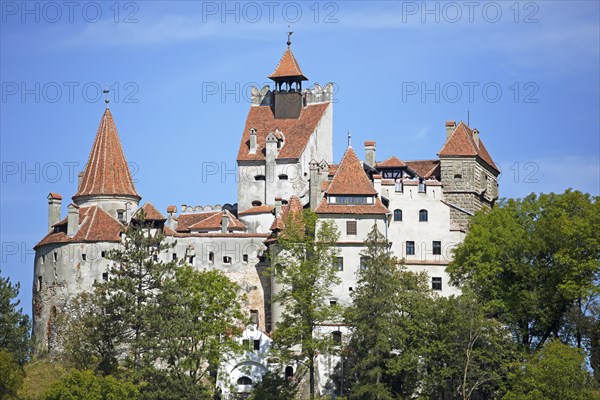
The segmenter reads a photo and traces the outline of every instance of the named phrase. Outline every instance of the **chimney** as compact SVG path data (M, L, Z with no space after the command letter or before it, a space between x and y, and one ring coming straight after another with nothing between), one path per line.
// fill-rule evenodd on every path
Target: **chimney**
M71 203L68 207L67 231L67 236L72 237L76 234L79 228L79 206L75 205L76 204Z
M50 231L53 225L57 224L60 220L60 213L61 209L62 197L60 194L51 192L47 197L48 201L48 231Z
M84 173L82 170L80 173L79 171L78 178L78 192L80 191L82 182L83 180Z
M319 203L321 192L321 183L319 170L319 166L316 160L312 159L309 164L310 169L309 184L309 195L310 209L314 211Z
M282 197L276 197L275 200L275 218L277 218L280 214L281 216L282 208Z
M477 148L478 150L479 148L480 141L479 138L479 131L476 129L474 129L473 132L473 139Z
M167 217L166 226L172 230L176 230L177 224L175 217L175 215L177 212L177 207L172 205L167 207Z
M454 121L448 121L445 123L446 131L446 140L448 140L454 131L456 127L456 122Z
M221 225L221 233L227 233L228 224L228 220L229 220L226 210L222 212Z
M382 176L379 174L374 174L373 177L373 184L374 188L377 192L377 193L381 194L382 182Z
M365 162L370 166L375 167L375 158L376 142L374 141L366 141L364 142L365 154Z
M252 154L256 154L257 142L257 137L256 130L253 126L253 128L250 128L250 144L249 153Z

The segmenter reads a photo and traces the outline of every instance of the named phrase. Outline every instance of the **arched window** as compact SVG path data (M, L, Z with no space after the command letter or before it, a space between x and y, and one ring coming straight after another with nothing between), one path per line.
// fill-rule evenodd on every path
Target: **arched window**
M398 209L396 209L394 210L393 219L395 221L402 221L402 210Z
M428 220L428 211L423 209L419 211L419 222L427 222Z
M288 365L285 369L285 377L288 378L292 377L294 376L294 372L293 367Z
M245 376L242 376L237 380L237 384L240 385L252 385L252 381L249 377Z

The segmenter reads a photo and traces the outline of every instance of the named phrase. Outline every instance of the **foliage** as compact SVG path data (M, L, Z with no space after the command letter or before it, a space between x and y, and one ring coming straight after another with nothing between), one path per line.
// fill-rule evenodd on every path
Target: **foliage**
M410 273L404 270L401 262L390 253L388 243L375 225L367 237L366 248L363 253L365 267L358 271L356 289L352 293L353 305L347 309L346 322L354 327L354 331L348 347L350 371L350 379L352 386L350 399L392 399L398 396L408 396L414 393L419 381L419 360L428 326L429 307L432 295L426 275Z
M579 400L590 399L594 396L590 383L590 377L585 368L585 363L583 351L564 344L557 340L553 340L546 343L543 348L532 356L530 360L521 365L510 378L511 389L502 399L507 400L539 400L546 399Z
M514 346L510 334L498 321L486 317L476 299L466 295L456 297L440 297L436 299L432 319L431 330L426 339L427 343L424 359L427 371L424 375L422 392L432 399L461 399L465 400L473 398L484 399L497 398L504 390L504 384L509 364L515 355Z
M20 287L19 283L13 285L8 277L5 278L1 276L1 269L0 272L0 350L5 350L13 354L18 362L21 366L28 358L30 349L30 324L29 317L23 313L21 308L18 308L20 301L14 299L18 296Z
M14 354L6 350L0 349L0 400L18 399L17 395L18 391L22 385L24 378L24 373L23 368L19 363Z
M63 365L57 360L51 360L48 358L34 359L24 366L25 374L24 382L19 393L19 399L37 400L42 398L44 394L51 386L51 385L65 376L67 372Z
M302 213L289 212L285 222L285 227L278 238L277 247L278 254L274 257L271 272L281 289L273 297L272 301L281 305L283 309L282 317L274 332L274 341L285 357L296 356L298 360L307 362L309 373L310 397L314 399L315 387L314 361L316 354L330 348L331 339L314 333L317 326L339 320L341 313L340 306L330 306L328 300L332 286L340 282L334 262L338 252L334 244L339 236L335 225L327 221L320 221L318 225L315 212L306 210ZM301 344L299 353L295 355L291 352L292 347Z
M521 200L507 200L488 212L480 212L472 220L469 232L463 243L457 246L454 259L448 269L454 283L463 285L464 290L473 292L489 311L509 327L522 348L533 351L541 347L549 338L557 336L582 346L585 333L579 322L585 319L588 305L598 296L600 273L600 203L597 199L578 192L567 191L561 195L553 194L531 195Z
M91 371L83 371L75 370L53 385L44 396L44 400L78 400L82 399L91 400L137 400L139 397L139 392L133 383L119 380L111 376L97 376Z
M262 381L255 385L250 400L287 400L294 399L298 392L298 381L283 377L280 371L269 371L262 376Z

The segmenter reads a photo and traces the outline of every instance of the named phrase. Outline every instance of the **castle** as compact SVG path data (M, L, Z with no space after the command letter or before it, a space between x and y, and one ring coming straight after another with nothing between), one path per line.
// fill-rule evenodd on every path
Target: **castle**
M432 288L444 295L458 293L458 289L450 285L445 269L451 259L451 249L464 238L469 218L479 209L492 206L498 197L498 169L479 136L479 132L463 123L447 122L441 132L438 159L408 161L396 156L378 162L375 141L364 142L364 161L360 160L350 141L339 164L333 158L333 84L301 88L306 79L287 41L288 45L270 78L275 85L252 89L252 101L242 134L237 157L238 175L238 203L212 206L169 206L164 215L149 202L142 204L133 182L108 103L100 122L85 170L79 176L78 186L65 218L61 219L62 195L55 193L48 194L48 233L35 247L33 303L33 335L42 346L52 347L53 324L57 314L74 295L92 289L94 282L108 279L112 261L104 258L105 252L120 244L126 226L140 208L170 240L177 240L174 249L160 255L164 260L181 259L199 269L217 269L239 284L247 299L244 306L253 323L253 329L244 332L244 339L254 341L256 351L263 352L269 343L268 333L275 327L282 311L269 300L278 285L265 275L268 238L283 228L284 216L292 210L311 209L323 220L331 221L338 227L340 256L336 262L342 283L333 288L330 304L349 304L361 260L365 237L374 224L385 234L395 255L405 259L407 270L428 272ZM241 392L249 390L255 377L245 376L241 364L232 366L231 377ZM258 376L267 368L264 361L254 361Z

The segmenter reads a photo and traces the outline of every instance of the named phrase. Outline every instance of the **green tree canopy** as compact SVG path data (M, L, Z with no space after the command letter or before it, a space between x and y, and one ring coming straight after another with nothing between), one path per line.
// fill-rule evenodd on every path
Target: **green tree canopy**
M4 350L13 354L15 358L21 365L28 359L30 350L30 332L31 324L28 316L22 312L22 308L19 307L20 301L15 300L19 293L20 285L11 283L9 278L2 277L2 272L0 269L0 350Z
M97 376L91 371L83 371L75 370L51 386L44 396L44 400L79 400L83 399L90 400L136 400L140 397L138 390L134 384L130 382L119 380L111 376Z

